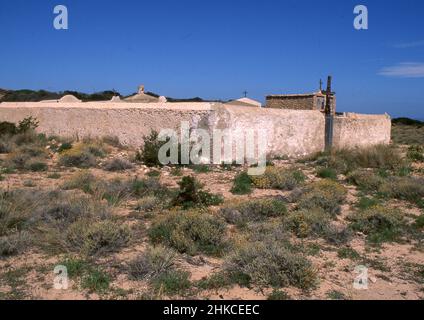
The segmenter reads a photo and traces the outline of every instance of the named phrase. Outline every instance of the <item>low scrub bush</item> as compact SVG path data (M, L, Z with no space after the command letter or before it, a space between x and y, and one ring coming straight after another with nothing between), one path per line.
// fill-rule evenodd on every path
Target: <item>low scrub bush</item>
M7 167L20 170L24 169L34 171L44 171L47 169L47 165L43 160L48 156L44 148L40 146L36 145L24 145L16 148L6 157L5 164Z
M233 254L229 256L225 263L225 270L230 274L231 278L240 284L249 285L254 285L263 288L271 287L278 288L290 286L294 286L305 290L313 288L316 284L316 272L311 263L303 255L293 252L276 241L269 242L254 242L237 249Z
M268 297L267 300L273 301L277 301L292 300L292 299L285 291L279 290L274 289Z
M0 238L0 257L5 256L9 256L21 253L32 243L32 238L29 232L25 231L15 232L8 235L2 236Z
M83 276L81 281L81 285L83 289L87 289L89 292L104 293L109 289L110 284L111 280L109 275L100 269L94 268L90 268L88 272Z
M107 171L123 171L125 170L134 168L134 165L129 161L125 159L121 158L117 157L119 158L114 158L107 161L106 162L104 165L104 169Z
M75 173L62 184L62 189L67 190L79 189L87 193L89 193L93 191L94 186L97 181L97 180L94 175L89 172L91 171L86 170L82 170Z
M125 148L121 143L118 137L116 136L105 136L101 138L101 141L106 144L113 147L120 149L124 149Z
M190 273L185 271L177 270L173 270L168 272L161 274L153 279L152 282L153 289L158 293L162 293L170 295L182 294L186 291L191 288L191 283L189 279L190 277Z
M350 226L353 230L362 232L367 235L367 240L373 243L389 242L394 241L402 234L403 228L405 226L402 214L398 210L380 206L375 206L368 209L351 214L349 218L352 221Z
M124 180L117 178L109 180L104 180L97 178L88 171L84 170L76 173L63 183L62 188L66 190L79 189L100 199L105 199L111 204L118 204L122 201L131 197L139 197L156 196L162 199L166 199L170 193L168 189L160 184L158 179L154 178L138 179L132 179Z
M296 211L289 214L285 221L289 229L293 231L297 237L301 238L314 237L324 236L327 232L330 221L330 217L323 209L319 208L310 208L312 209Z
M360 254L355 250L349 247L342 247L344 248L340 248L337 253L339 258L345 259L358 260L361 258Z
M226 232L226 227L224 222L212 215L193 211L189 212L179 212L167 214L166 216L157 218L153 224L149 231L149 237L153 243L162 243L172 247L182 253L186 253L193 255L202 252L207 254L220 255L227 244L225 240Z
M150 247L142 254L129 263L129 273L131 277L137 280L150 280L155 278L165 273L175 270L175 262L176 254L174 250L161 246L157 246L155 247Z
M369 208L373 207L380 204L380 202L378 199L367 197L361 197L359 201L356 206L361 210L365 210Z
M306 210L316 208L321 208L327 213L332 216L337 215L340 211L340 206L344 201L347 195L347 191L345 187L338 183L334 181L326 179L321 181L315 182L306 187L303 193L300 197L298 205L300 209L304 209Z
M172 202L174 206L180 206L185 209L201 206L202 207L212 206L222 204L223 200L222 196L212 194L203 190L203 185L198 182L194 177L190 176L185 176L179 183L179 190Z
M151 212L161 208L164 208L166 205L166 201L164 204L164 201L155 196L147 196L138 200L134 209L140 212Z
M79 220L69 226L68 230L66 232L66 237L68 248L72 251L79 252L85 255L93 255L116 251L124 246L129 242L131 233L128 227L122 225L122 224L108 220L103 221L91 222L83 220Z
M407 153L407 156L410 160L418 162L424 162L424 146L420 145L409 146Z
M337 180L337 172L335 169L331 168L322 167L317 170L317 176L321 178L335 180Z
M259 221L269 217L279 217L283 216L287 213L287 209L285 203L279 199L270 198L268 199L262 199L252 200L240 202L229 204L220 209L220 212L226 220L228 222L234 224L243 224L249 222L255 221Z
M143 147L137 152L136 156L136 160L141 162L147 166L152 167L158 166L162 166L159 160L158 156L160 148L167 142L162 142L158 140L159 133L153 130L148 136L143 136Z
M85 168L94 167L97 165L97 158L106 156L108 149L102 143L96 142L81 142L72 147L71 149L64 151L60 154L58 164L62 166L71 167Z
M379 192L383 195L392 198L409 201L418 204L422 204L424 196L424 178L408 177L389 177L379 188Z
M267 167L265 173L260 176L253 176L252 179L253 183L257 188L264 189L292 190L302 184L306 179L305 175L299 170L295 169L286 169L275 167Z
M394 147L386 145L377 145L366 148L344 149L334 151L330 153L325 153L318 156L316 160L317 164L325 167L334 169L338 173L347 174L357 169L364 168L383 168L393 170L403 165L404 161L398 149Z
M380 175L375 174L373 171L365 170L356 170L354 171L348 175L348 181L358 186L361 190L369 192L377 192L382 183L384 182L385 178Z
M3 121L4 122L0 122L0 134L1 136L6 135L10 136L14 135L18 133L18 129L15 123L14 123Z
M249 176L247 172L242 172L238 174L237 174L234 180L233 186L231 190L231 193L237 195L243 195L250 194L252 191L252 180L250 176Z

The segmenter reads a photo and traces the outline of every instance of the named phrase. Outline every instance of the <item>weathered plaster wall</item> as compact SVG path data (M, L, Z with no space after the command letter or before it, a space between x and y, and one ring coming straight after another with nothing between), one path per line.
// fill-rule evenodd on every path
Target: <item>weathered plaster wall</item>
M257 108L233 106L227 106L217 103L130 103L93 102L89 103L0 103L0 121L18 122L26 117L31 115L40 121L39 131L51 135L56 135L76 137L86 137L117 136L124 145L141 146L144 135L148 135L153 130L159 131L165 128L179 130L182 121L189 122L191 128L202 128L211 132L215 129L228 129L232 134L234 140L240 141L240 132L247 129L260 130L265 130L267 134L267 147L268 153L293 157L298 157L324 150L324 137L325 123L323 114L318 111ZM336 117L334 125L334 143L336 147L344 147L363 146L380 143L390 143L390 119L385 116L348 115L342 117Z
M342 116L336 116L334 120L333 145L336 148L345 148L364 147L379 144L389 144L391 140L391 121L389 115L369 115L349 113L346 113Z
M271 109L263 108L262 109L232 106L230 107L215 107L216 111L214 121L214 128L229 128L234 138L240 141L240 131L247 129L252 129L257 132L264 130L267 136L267 147L268 153L276 155L283 155L291 157L300 157L324 150L324 138L325 122L323 114L320 111Z
M195 103L189 107L185 104L176 103L171 106L166 107L162 104L150 103L149 104L105 103L91 102L93 103L69 103L65 104L49 103L0 103L0 121L8 121L16 123L26 117L31 115L39 120L40 124L38 131L51 135L55 135L75 137L83 137L87 136L96 137L109 135L118 137L123 144L138 146L142 144L144 135L148 135L153 130L159 131L164 128L179 130L182 121L188 121L193 128L202 127L207 128L211 107L209 103Z

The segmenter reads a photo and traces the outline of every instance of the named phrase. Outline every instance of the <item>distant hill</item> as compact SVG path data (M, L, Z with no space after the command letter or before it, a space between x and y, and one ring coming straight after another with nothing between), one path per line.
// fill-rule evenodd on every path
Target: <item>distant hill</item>
M392 120L392 124L397 125L408 125L412 126L423 127L424 126L424 122L419 120L410 119L410 118L403 117L401 118L396 118Z
M64 96L69 94L73 95L79 99L83 101L101 101L110 100L113 96L118 95L120 96L120 94L111 90L88 94L80 92L74 91L52 92L44 90L37 90L39 91L25 89L19 90L10 90L0 89L0 102L38 102L44 100L55 100L59 99Z
M220 100L206 100L202 98L198 97L188 98L178 98L166 97L167 101L170 102L223 102ZM144 92L147 94L154 97L159 98L157 97L161 96L153 92Z
M118 95L123 97L120 93L111 90L88 94L76 91L71 91L69 90L61 92L52 92L44 90L37 90L39 91L25 89L19 90L10 90L0 89L0 102L38 102L44 100L55 100L59 99L65 95L73 95L79 99L83 101L105 101L110 100L113 96ZM189 98L178 98L166 97L168 102L223 102L219 100L205 100L199 97ZM159 95L150 91L145 93L154 97L159 97Z

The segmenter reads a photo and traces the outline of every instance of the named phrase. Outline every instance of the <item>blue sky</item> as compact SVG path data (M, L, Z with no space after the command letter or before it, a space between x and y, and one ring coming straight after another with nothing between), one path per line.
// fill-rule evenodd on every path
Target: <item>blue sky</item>
M0 25L1 35L0 58L0 88L16 89L20 88L43 89L58 91L67 89L91 92L114 88L125 95L134 92L138 84L145 84L147 90L174 97L189 97L198 96L209 99L222 99L239 98L246 89L251 97L263 101L267 94L312 92L318 89L319 79L333 74L339 110L369 113L387 112L393 116L408 116L424 120L424 0L381 0L363 1L337 0L303 1L231 0L222 1L190 0L132 1L68 0L44 1L0 0ZM369 12L369 30L358 31L353 28L353 8L359 4L367 5ZM66 5L69 11L69 30L54 30L53 25L53 7L59 4Z

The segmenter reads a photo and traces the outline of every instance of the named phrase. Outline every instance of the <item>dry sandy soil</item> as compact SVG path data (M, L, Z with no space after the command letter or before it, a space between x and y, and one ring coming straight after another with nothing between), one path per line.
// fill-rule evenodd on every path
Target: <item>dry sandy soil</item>
M54 267L68 257L80 257L74 252L49 252L35 243L16 254L0 257L0 299L161 299L175 298L188 299L267 299L271 292L272 288L246 287L231 284L222 288L202 289L196 287L196 281L206 278L221 271L226 257L233 248L229 247L221 256L212 256L200 253L194 255L178 254L176 264L179 269L190 272L191 289L175 294L163 294L154 290L147 281L132 279L128 273L128 263L141 254L151 245L147 233L156 214L134 210L137 199L129 198L114 206L113 210L123 223L133 227L131 241L117 251L97 256L83 257L91 264L102 270L110 278L106 290L87 289L83 286L81 277L70 278L68 289L60 290L54 288ZM365 233L355 232L352 237L346 244L334 245L319 237L299 239L292 235L292 241L310 249L306 258L312 262L318 281L315 288L306 291L292 286L281 288L291 299L424 299L423 274L424 256L422 244L416 238L374 245L368 244ZM61 166L57 164L58 154L51 152L48 162L48 172L31 172L23 170L2 174L0 185L3 191L16 189L35 190L53 190L60 189L62 185L80 169ZM228 170L215 167L204 173L199 173L187 168L181 169L183 176L192 175L205 185L204 189L212 193L223 195L226 202L236 199L245 200L268 197L288 197L291 191L263 189L254 189L251 194L238 196L230 192L235 176L244 169L239 167ZM116 172L110 172L102 169L102 163L117 156L130 159L134 156L134 151L110 147L110 153L98 163L97 167L88 169L95 177L106 180L114 178L129 179L136 178L143 179L152 171L158 170L160 174L160 183L169 188L177 188L182 176L176 176L171 168L151 169L139 163L135 163L133 168ZM338 180L348 191L346 199L341 206L341 212L335 219L334 224L343 227L349 225L348 216L358 210L356 206L360 197L358 187L347 182L346 177L338 175ZM290 168L294 166L302 171L307 177L306 185L322 179L317 177L315 165L275 159L274 164L277 168ZM412 219L423 214L423 210L417 206L406 201L386 199L383 206L394 208L400 208L405 217ZM355 268L363 263L368 269L368 289L360 290L354 288L353 284L356 277ZM343 248L353 251L358 255L351 257L340 257L339 251ZM236 237L238 231L236 226L226 225L229 238ZM416 163L414 167L414 175L422 175L422 164ZM219 205L209 209L214 215L219 215ZM288 204L289 212L294 204ZM6 153L1 159L8 159ZM54 179L51 173L56 173Z

